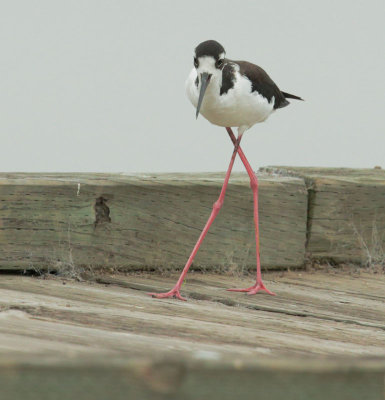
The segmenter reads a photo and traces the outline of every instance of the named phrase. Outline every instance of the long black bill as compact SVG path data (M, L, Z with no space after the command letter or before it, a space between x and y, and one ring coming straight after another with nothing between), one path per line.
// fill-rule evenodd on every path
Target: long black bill
M211 78L211 74L206 73L202 73L201 76L201 87L198 102L196 110L196 118L198 118L198 117L203 99L206 89L209 83Z

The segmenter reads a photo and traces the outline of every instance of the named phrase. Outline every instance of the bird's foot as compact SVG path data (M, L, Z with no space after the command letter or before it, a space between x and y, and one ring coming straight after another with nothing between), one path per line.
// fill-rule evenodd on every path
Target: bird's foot
M227 291L240 292L245 292L249 295L253 295L259 292L260 291L264 291L268 294L275 296L276 294L267 289L262 281L258 282L257 280L257 283L251 287L243 289L227 289Z
M174 287L173 289L168 292L160 293L146 293L149 295L153 297L154 298L173 298L178 299L183 301L187 301L187 299L181 296L179 289L179 287Z

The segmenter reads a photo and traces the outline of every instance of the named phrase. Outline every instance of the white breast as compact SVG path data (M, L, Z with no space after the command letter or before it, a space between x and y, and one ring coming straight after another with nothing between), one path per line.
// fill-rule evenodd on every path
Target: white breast
M220 95L220 88L221 82L213 76L207 88L200 111L203 116L213 124L226 127L239 127L241 126L249 128L259 122L263 122L274 110L274 97L269 101L257 92L252 92L250 80L236 72L234 86L225 94ZM196 109L201 85L197 87L195 83L197 76L197 70L193 68L186 82L186 92L188 97Z

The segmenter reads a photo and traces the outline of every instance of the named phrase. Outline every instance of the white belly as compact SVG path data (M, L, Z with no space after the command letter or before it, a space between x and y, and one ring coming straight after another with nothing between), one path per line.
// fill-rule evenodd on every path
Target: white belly
M219 82L211 80L208 86L202 103L200 112L207 120L216 125L227 127L237 127L244 126L249 128L253 125L259 122L263 122L274 110L274 97L270 102L261 95L256 92L251 92L251 82L237 73L235 82L233 88L229 89L227 93L220 95L220 87ZM186 82L186 89L187 95L194 107L197 108L200 87L196 86L195 82L197 74L194 68Z

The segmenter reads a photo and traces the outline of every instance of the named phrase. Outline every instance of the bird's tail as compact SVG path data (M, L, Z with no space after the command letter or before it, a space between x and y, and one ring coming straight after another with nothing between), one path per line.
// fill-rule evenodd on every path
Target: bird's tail
M281 91L282 95L283 94L285 98L289 98L299 100L304 101L301 97L294 95Z

